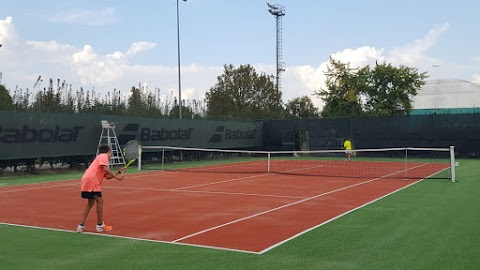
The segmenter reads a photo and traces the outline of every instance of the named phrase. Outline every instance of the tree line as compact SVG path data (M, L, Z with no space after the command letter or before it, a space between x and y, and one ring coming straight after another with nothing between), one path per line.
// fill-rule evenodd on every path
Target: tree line
M368 66L351 69L350 64L330 59L326 76L326 88L317 90L311 97L322 99L325 104L321 112L314 105L310 96L301 96L282 103L282 92L277 89L274 76L258 72L250 65L224 65L223 73L217 77L216 83L207 91L204 100L181 100L183 118L191 119L234 120L252 121L266 119L283 119L351 116L408 114L412 108L411 99L426 81L427 73L419 73L416 68L402 66L396 67L387 63L377 64L372 68ZM151 89L135 85L125 94L115 89L104 94L99 94L94 90L74 89L64 81L49 79L47 87L36 91L36 87L41 80L40 75L32 89L21 89L9 90L0 84L0 110L17 111L83 113L96 113L151 118L178 118L180 102L171 94L161 98L159 88Z
M139 85L138 87L132 86L129 92L125 95L120 91L115 89L103 94L97 93L95 89L89 90L85 90L81 88L77 90L72 90L72 84L68 85L65 81L61 82L58 79L55 84L51 78L47 86L41 90L31 89L17 89L8 91L4 85L0 85L0 110L15 111L46 112L83 113L91 113L108 114L124 116L155 118L175 118L175 110L178 114L178 100L171 94L160 98L160 89L150 89ZM183 102L182 110L185 110L185 116L192 118L196 116L198 118L204 114L204 108L203 101L199 100L188 100Z
M326 102L321 114L324 117L353 116L361 116L365 115L374 116L404 115L409 113L412 109L411 101L425 83L428 76L426 72L420 73L418 69L402 65L396 67L389 63L376 63L374 67L367 66L359 68L352 68L349 63L343 63L334 59L330 59L326 76L326 88L315 92L320 97Z

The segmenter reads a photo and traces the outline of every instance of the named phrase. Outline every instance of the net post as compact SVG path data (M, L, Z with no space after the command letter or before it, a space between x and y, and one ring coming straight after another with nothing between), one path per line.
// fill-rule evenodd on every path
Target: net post
M456 182L456 178L455 167L456 164L455 159L455 153L454 146L450 146L450 152L451 170L451 182Z
M404 168L404 179L402 180L407 180L408 163L408 148L405 148L405 153Z
M139 143L138 148L137 158L138 164L138 171L141 171L141 167L142 153L142 147Z
M164 168L164 163L165 151L165 147L162 147L162 156L161 169L163 172Z
M272 153L268 152L267 157L267 171L268 175L270 173L270 169L272 168L270 168L271 162L271 154Z

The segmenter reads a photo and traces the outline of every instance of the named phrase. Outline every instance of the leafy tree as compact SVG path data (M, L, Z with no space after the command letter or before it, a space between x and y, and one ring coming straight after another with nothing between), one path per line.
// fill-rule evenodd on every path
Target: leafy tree
M145 103L145 107L146 115L149 117L158 118L162 117L162 114L159 105L156 100L155 96L150 92L149 91L145 98L144 103Z
M182 102L182 118L187 119L199 119L204 118L205 114L205 105L204 107L205 102L200 100L192 99L184 99ZM167 97L165 102L158 105L159 108L162 112L164 117L172 118L175 119L179 117L179 110L178 99L172 94L168 97Z
M301 96L303 97L298 97L288 101L286 105L286 109L287 117L290 118L315 118L319 117L319 114L318 110L314 105L311 99L307 96Z
M145 117L158 118L162 117L161 107L157 100L158 100L156 96L150 91L143 93L139 88L133 87L130 92L130 96L128 99L128 103L127 110L128 116L134 116Z
M372 71L368 66L362 69L362 72L369 75L367 78L368 87L366 87L364 92L366 99L365 110L368 114L379 115L390 115L405 114L411 111L412 107L411 102L411 97L416 95L421 86L425 84L425 80L428 76L424 73L419 73L417 69L404 66L395 67L390 64L382 63L384 64L376 65Z
M74 113L76 112L75 107L75 101L76 97L74 95L72 91L71 84L70 87L67 91L67 94L66 99L62 104L62 111L67 112Z
M49 79L49 86L38 91L34 94L28 89L16 89L11 97L4 86L0 84L0 110L47 112L93 113L134 116L154 118L169 117L172 113L172 109L178 113L178 105L172 106L171 102L173 94L164 101L161 102L160 89L156 88L156 95L149 89L143 89L132 87L128 98L122 95L120 91L114 90L102 95L96 93L94 89L86 91L82 88L73 92L72 86L63 81L62 84L58 78L54 87L54 79ZM204 117L205 113L205 102L193 100L194 101L186 100L183 109L186 113L186 117L198 119ZM41 77L34 86L34 91L37 84Z
M326 103L321 114L323 117L342 116L349 116L360 115L362 112L362 108L360 100L360 87L357 74L355 69L351 68L349 64L342 63L331 58L330 61L327 72L324 74L327 76L326 83L327 88L315 93L317 95L321 97L322 99Z
M187 108L188 106L191 110L193 115L192 118L193 119L201 119L205 116L205 112L204 101L198 100L192 99L194 100L188 100L187 103Z
M82 86L76 93L77 97L75 106L78 113L88 112L91 107L90 96L88 89L86 93L85 92Z
M128 100L128 107L127 111L129 116L145 116L145 105L146 105L142 98L142 95L140 89L135 87L132 87L130 92L130 96Z
M259 75L251 65L240 65L239 69L231 65L224 65L224 72L221 76L217 77L217 83L206 94L207 117L211 119L235 119L252 120L268 118L277 118L281 117L283 110L281 99L281 92L278 92L274 84L274 77L263 74Z
M407 114L412 108L411 103L411 99L424 84L427 77L426 73L419 73L417 69L404 66L396 67L386 63L378 64L372 69L368 66L358 69L353 69L347 64L330 59L329 67L326 73L327 77L326 85L327 89L316 92L326 103L321 116L356 116L365 114L382 116L386 115Z
M32 110L38 112L57 112L61 111L61 107L62 105L60 95L60 91L55 91L53 87L53 81L54 80L50 79L50 83L48 88L38 92L32 105Z
M13 102L12 98L9 93L5 86L0 84L0 111L3 110L12 110L13 108Z
M194 115L191 108L186 106L182 106L182 118L185 119L190 119L194 118ZM179 108L178 104L175 104L173 108L171 109L169 114L169 118L178 118L179 114Z
M13 110L16 111L27 111L31 109L30 102L30 97L31 93L28 88L24 91L23 89L19 89L17 88L14 92L12 99L13 101Z

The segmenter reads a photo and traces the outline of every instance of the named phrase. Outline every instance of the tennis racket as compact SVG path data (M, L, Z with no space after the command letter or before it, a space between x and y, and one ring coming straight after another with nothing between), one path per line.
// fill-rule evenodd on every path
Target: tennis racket
M124 153L124 157L127 162L128 163L124 166L125 170L127 168L137 160L139 156L139 149L140 145L138 141L134 140L132 140L126 143L123 153Z

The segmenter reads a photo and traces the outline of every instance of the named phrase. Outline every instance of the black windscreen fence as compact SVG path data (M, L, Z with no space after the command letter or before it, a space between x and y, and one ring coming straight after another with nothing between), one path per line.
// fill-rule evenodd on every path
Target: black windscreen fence
M355 149L366 149L400 147L412 147L443 148L455 145L456 157L480 157L480 114L459 114L443 115L422 115L379 117L335 118L314 119L280 120L264 121L264 146L266 150L282 150L282 134L287 130L300 134L308 134L307 143L297 142L295 146L288 150L327 150L342 149L344 138L350 138ZM300 139L303 136L295 136Z

